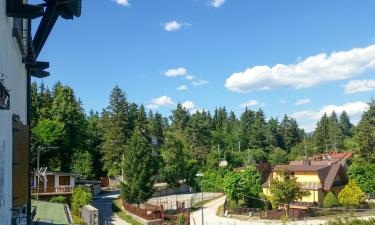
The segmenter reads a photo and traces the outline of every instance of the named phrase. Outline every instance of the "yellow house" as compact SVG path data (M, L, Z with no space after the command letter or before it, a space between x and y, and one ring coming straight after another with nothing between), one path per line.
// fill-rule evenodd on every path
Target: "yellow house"
M302 199L297 204L311 205L315 205L322 206L326 194L331 191L336 194L348 183L348 179L345 170L339 162L333 163L329 162L325 163L316 163L309 161L301 163L292 162L288 165L279 165L275 166L268 178L266 182L262 186L263 192L266 196L270 195L269 187L273 179L280 179L280 172L284 170L288 170L291 174L291 175L296 177L298 182L300 182L304 190L310 191L310 194Z

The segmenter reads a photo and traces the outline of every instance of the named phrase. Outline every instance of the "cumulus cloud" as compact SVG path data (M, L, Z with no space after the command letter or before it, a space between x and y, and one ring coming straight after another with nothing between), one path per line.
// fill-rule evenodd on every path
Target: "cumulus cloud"
M291 87L297 89L305 88L314 86L318 84L333 81L349 79L362 74L367 71L375 68L375 45L371 45L364 48L355 48L348 51L344 51L334 52L329 55L322 53L309 57L294 64L284 65L286 64L278 64L272 67L266 65L256 66L249 68L242 72L238 72L231 75L226 81L225 87L230 90L235 92L244 93L256 90L266 90L279 87Z
M130 4L129 5L129 0L115 0L116 3L123 6L129 6Z
M187 74L187 70L185 68L181 67L180 68L170 69L166 71L165 72L165 76L170 77L186 76Z
M364 111L368 110L368 104L365 104L367 103L360 101L356 101L358 102L351 102L341 105L329 105L322 107L319 111L307 110L296 112L291 115L291 117L295 118L305 129L308 132L313 131L315 127L316 123L325 113L329 116L334 110L337 114L341 114L344 111L348 112L347 113L351 118L352 122L357 122Z
M187 86L188 85L182 85L176 88L176 89L180 91L184 91L188 89Z
M200 86L208 83L208 81L204 80L197 80L199 81L194 81L193 84L195 86Z
M375 90L375 80L373 79L365 79L363 80L353 80L349 81L345 86L344 84L345 93L350 94L359 92L363 92L368 91Z
M210 5L213 7L218 8L222 6L225 2L225 0L210 0Z
M295 106L296 104L297 106L306 104L310 103L310 99L306 98L307 99L300 99L295 102Z
M175 104L171 97L164 95L165 96L160 96L162 97L152 99L150 104L147 105L147 108L154 109L159 108L161 106L171 106L175 105Z
M182 107L183 107L188 110L191 110L195 108L195 104L191 101L184 101L186 102L182 103Z
M260 105L258 104L260 103L256 100L250 100L245 102L244 102L240 104L240 107L248 107Z
M163 24L164 31L165 30L169 32L176 31L177 31L181 29L182 27L187 26L191 26L189 25L191 24L182 22L178 22L174 20L172 21L170 21Z
M187 74L186 79L191 81L195 79L196 78L192 75L188 75Z

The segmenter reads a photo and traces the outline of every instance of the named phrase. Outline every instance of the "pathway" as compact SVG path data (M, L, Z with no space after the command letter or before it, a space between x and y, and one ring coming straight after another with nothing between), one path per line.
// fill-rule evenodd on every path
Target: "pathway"
M109 221L111 225L130 225L130 224L124 221L114 214L112 210L112 202L113 200L118 198L119 196L119 191L113 191L108 193L98 196L95 197L92 203L93 206L99 210L99 225L108 225L104 222Z

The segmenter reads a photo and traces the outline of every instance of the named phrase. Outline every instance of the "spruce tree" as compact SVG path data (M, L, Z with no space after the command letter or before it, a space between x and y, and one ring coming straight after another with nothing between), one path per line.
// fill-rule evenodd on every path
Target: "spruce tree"
M158 166L157 160L152 154L152 149L148 134L144 127L139 127L137 126L134 131L133 135L130 140L128 146L127 144L123 165L122 163L122 168L124 172L124 182L121 184L120 189L121 197L125 199L128 203L135 203L139 204L144 202L152 196L154 192L155 175L157 174Z
M343 111L340 115L339 122L342 130L345 137L350 137L352 133L353 124L350 121L350 119L346 111Z
M340 149L343 147L343 143L344 137L343 131L336 114L334 110L331 114L330 118L329 116L328 133L328 142L330 145L332 149L337 150L335 149Z
M328 148L329 142L329 119L327 115L328 114L324 114L321 119L317 122L317 126L314 133L315 144L319 152L323 152Z
M361 119L357 126L356 133L356 138L360 147L359 152L360 157L365 161L370 162L375 162L375 99L370 99L372 100L368 103L369 107L367 111L363 114Z

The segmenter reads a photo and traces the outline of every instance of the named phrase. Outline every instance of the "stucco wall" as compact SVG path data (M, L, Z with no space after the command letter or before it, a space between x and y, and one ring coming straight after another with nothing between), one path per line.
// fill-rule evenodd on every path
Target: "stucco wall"
M26 80L27 82L25 66L22 63L22 59L16 40L12 35L13 19L6 16L6 1L2 0L0 3L0 73L5 75L5 87L10 90L11 100L11 110L0 110L0 225L6 225L11 224L12 192L12 115L16 114L20 116L22 122L26 123Z

